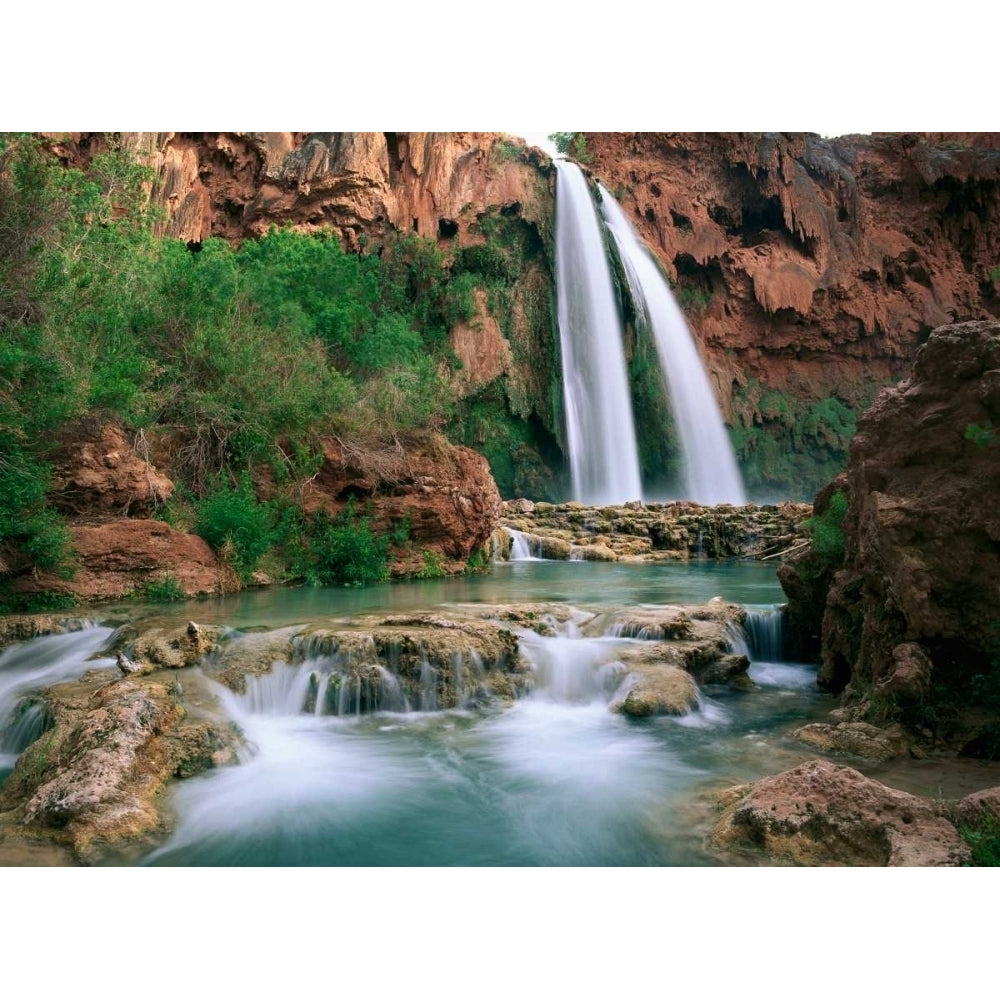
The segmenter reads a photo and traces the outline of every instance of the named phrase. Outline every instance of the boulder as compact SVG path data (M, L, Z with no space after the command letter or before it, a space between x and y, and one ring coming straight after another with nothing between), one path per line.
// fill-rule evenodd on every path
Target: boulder
M863 722L852 722L846 721L835 724L815 723L797 729L793 735L799 740L824 752L843 753L875 761L884 761L908 755L909 746L899 725L882 728Z
M774 860L800 865L901 866L957 866L970 862L971 852L953 825L939 815L932 801L889 788L851 768L816 759L774 776L730 790L723 797L724 811L713 832L716 845L739 851L760 851Z
M70 594L82 601L121 599L141 592L147 586L162 585L171 581L187 596L218 593L224 579L217 559L210 546L200 537L179 531L164 522L154 520L119 518L99 523L75 524L71 526L72 544L78 557L78 567L70 581L49 572L18 578L14 585L15 590L26 593L49 592Z
M140 453L121 427L113 422L102 425L88 421L66 427L61 433L60 445L52 460L52 503L58 510L71 514L119 513L126 516L148 516L169 499L174 490L173 482L157 470L148 458L148 453ZM140 436L138 440L141 446L145 439Z

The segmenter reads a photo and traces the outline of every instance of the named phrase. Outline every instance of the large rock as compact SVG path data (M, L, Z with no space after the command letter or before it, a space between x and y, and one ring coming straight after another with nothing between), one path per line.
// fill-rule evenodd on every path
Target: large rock
M0 839L27 837L43 841L52 840L69 845L78 856L93 861L106 844L133 839L157 829L161 825L162 791L171 778L189 776L213 767L236 763L242 741L227 721L209 716L203 707L189 717L184 704L184 686L204 684L196 677L179 684L173 674L138 678L116 676L116 671L102 670L46 690L41 696L53 725L20 755L0 794ZM212 702L206 691L200 689L199 700Z
M761 851L774 859L800 865L905 866L955 866L970 862L971 853L953 825L937 814L933 802L890 788L850 768L838 766L826 761L815 760L726 793L724 814L715 828L714 839L719 846L742 851Z
M145 454L140 454L119 425L111 423L100 426L91 421L71 426L62 432L59 449L53 457L52 500L57 509L71 514L120 513L127 516L147 516L168 500L174 490L173 482L158 471Z
M71 594L82 601L118 599L141 593L145 587L173 583L188 596L217 593L224 580L219 564L209 545L200 537L179 531L161 521L122 518L95 524L76 524L71 526L72 543L78 558L78 567L72 579L67 580L51 573L18 578L14 588L21 593L46 592Z
M1000 322L945 326L933 332L917 357L912 379L882 393L861 421L851 450L847 486L849 504L844 523L844 564L834 577L823 614L821 682L836 692L848 685L852 700L867 704L870 718L901 713L916 726L945 726L940 735L956 740L973 738L976 728L995 729L1000 708L1000 664L997 625L1000 602Z
M309 514L321 509L332 515L341 512L352 498L358 513L366 512L374 531L389 532L407 520L409 526L409 545L395 550L393 572L398 575L422 571L425 549L440 557L442 570L459 572L474 553L487 547L500 518L501 499L485 458L467 448L452 445L438 433L398 436L392 443L354 448L338 440L328 439L324 442L324 462L316 475L308 482L301 496L301 505Z

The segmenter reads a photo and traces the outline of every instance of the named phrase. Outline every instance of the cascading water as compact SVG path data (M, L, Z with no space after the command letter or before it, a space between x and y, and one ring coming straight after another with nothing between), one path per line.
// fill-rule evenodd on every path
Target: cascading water
M113 633L113 629L89 626L73 632L36 638L13 646L0 654L0 773L13 767L18 755L40 734L45 724L45 715L41 706L30 702L32 695L52 685L80 676L89 669L114 666L114 659L93 659L107 644Z
M763 608L748 608L743 626L730 625L728 631L729 646L734 653L745 656L751 661L748 674L753 681L761 686L794 690L814 689L816 684L816 668L809 665L783 662L783 628L784 614L783 605Z
M745 490L715 397L688 326L668 284L616 201L603 186L599 186L603 216L618 246L635 303L644 310L655 340L683 450L687 498L703 504L733 503L746 503Z
M542 558L541 553L541 541L515 529L503 528L511 536L511 545L509 555L509 561L536 561Z
M783 634L784 612L782 606L762 609L748 609L744 628L747 633L754 660L770 662L780 662L783 658Z
M567 161L555 160L558 175L556 222L558 312L563 373L566 426L574 499L596 505L624 502L642 497L636 439L626 371L622 331L599 219L586 181L578 166Z

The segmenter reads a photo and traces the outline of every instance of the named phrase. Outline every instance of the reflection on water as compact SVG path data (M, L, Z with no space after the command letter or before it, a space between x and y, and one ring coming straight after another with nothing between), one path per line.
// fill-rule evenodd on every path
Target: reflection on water
M166 609L162 606L147 609L154 615L225 624L239 629L255 626L277 627L334 615L422 610L461 603L508 604L522 602L563 602L586 605L608 605L700 603L719 595L728 601L750 605L772 605L784 600L773 565L749 562L639 564L556 561L529 561L495 564L487 574L422 581L387 583L364 588L312 588L250 589L234 595L189 602ZM124 617L136 617L136 605L123 609Z

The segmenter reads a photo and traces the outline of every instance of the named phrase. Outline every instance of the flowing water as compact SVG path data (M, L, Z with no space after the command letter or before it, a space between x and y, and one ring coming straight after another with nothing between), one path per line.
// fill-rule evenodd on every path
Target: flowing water
M642 310L654 337L682 447L685 473L686 498L704 504L732 503L738 505L746 502L745 489L714 393L690 330L667 282L615 199L599 185L603 216L618 246L634 301Z
M623 336L601 225L586 180L577 165L556 159L557 180L556 231L558 314L564 388L565 418L574 500L602 506L642 498L638 455L624 353Z
M294 666L279 664L270 675L251 680L243 696L218 688L219 701L249 742L244 763L180 783L172 800L177 819L172 837L146 859L153 865L654 865L718 863L704 848L705 813L700 793L705 787L774 772L808 755L780 735L790 722L808 718L822 706L810 668L789 666L789 684L764 682L753 693L706 688L697 711L685 717L631 720L610 712L607 705L625 677L620 651L639 640L607 635L585 637L579 626L603 607L705 600L716 595L766 608L780 596L771 567L751 563L686 566L627 566L536 561L497 566L489 577L456 582L465 593L442 589L436 602L422 590L423 608L487 601L540 600L585 605L548 636L522 633L522 649L536 676L535 691L508 708L480 703L464 710L439 711L422 697L411 705L387 682L364 705L332 696L342 664L317 654Z
M453 665L464 708L438 711L432 666L407 699L391 666L356 648L353 662L304 638L300 663L278 664L239 695L211 683L221 709L247 737L242 763L176 783L168 807L174 818L171 836L145 859L153 865L655 865L719 863L705 848L705 789L779 771L810 755L783 733L829 706L815 688L812 668L760 660L769 647L752 648L772 629L779 593L772 567L759 563L640 565L534 561L498 565L487 576L387 586L368 590L272 591L188 604L165 613L173 620L224 621L245 631L232 642L253 641L251 625L274 626L375 610L432 609L537 600L570 606L550 635L521 634L522 648L536 681L533 692L508 708L480 697L483 665L473 656ZM753 607L750 628L733 634L733 646L752 653L757 690L704 689L697 710L683 717L630 720L607 708L626 677L621 652L641 640L616 635L607 610L638 605L705 601L716 595ZM8 766L45 723L34 696L42 687L114 662L102 655L114 638L111 628L93 628L16 645L0 656L0 695Z
M41 691L57 683L79 677L88 670L113 665L113 660L97 658L97 654L106 646L113 633L113 629L84 624L78 631L43 637L13 646L0 653L0 781L13 767L18 755L41 734L47 721L43 710L34 697Z

